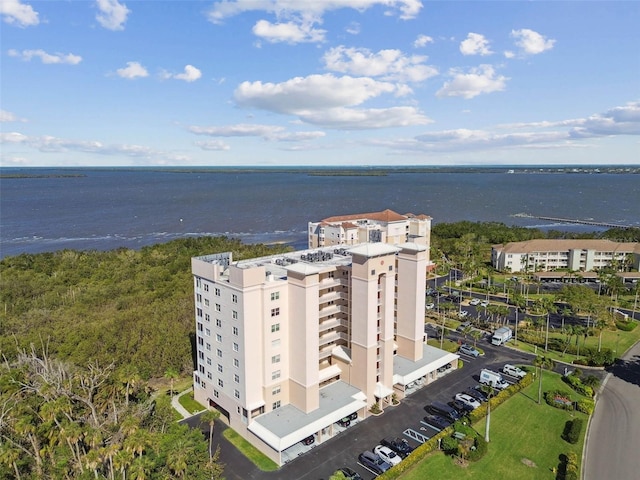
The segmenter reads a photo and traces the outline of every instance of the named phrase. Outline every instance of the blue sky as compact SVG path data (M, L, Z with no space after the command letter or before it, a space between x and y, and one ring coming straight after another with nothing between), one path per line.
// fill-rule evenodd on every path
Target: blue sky
M546 1L307 0L143 1L131 0L61 1L0 0L0 95L0 166L140 166L349 165L640 164L640 1Z

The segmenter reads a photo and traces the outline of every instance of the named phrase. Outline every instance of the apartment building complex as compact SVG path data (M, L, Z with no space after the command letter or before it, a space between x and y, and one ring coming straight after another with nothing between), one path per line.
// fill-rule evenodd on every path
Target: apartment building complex
M552 271L558 269L567 269L575 271L590 271L617 264L620 268L633 268L637 270L640 265L640 243L621 243L608 240L588 239L583 240L563 239L558 240L550 239L535 239L530 241L514 242L492 246L492 266L501 271L519 272Z
M330 217L317 222L308 222L308 248L345 245L356 245L361 243L378 242L394 245L410 242L426 246L428 256L429 254L431 225L432 218L424 214L414 215L410 213L402 215L388 209L383 211ZM426 262L430 263L428 257Z
M302 440L311 436L319 443L338 433L337 421L347 416L365 419L372 404L388 405L394 393L400 398L438 378L438 368L448 365L456 369L458 356L426 345L424 339L425 274L428 255L426 245L409 242L397 245L373 243L315 248L279 255L234 262L231 252L192 258L195 295L198 370L194 371L194 395L198 401L218 409L227 423L260 450L281 465L293 457L289 453Z

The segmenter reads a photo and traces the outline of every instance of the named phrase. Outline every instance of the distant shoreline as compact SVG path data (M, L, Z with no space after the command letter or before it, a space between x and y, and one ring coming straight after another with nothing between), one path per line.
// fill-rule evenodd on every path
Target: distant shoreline
M28 179L57 178L83 178L88 176L85 174L0 174L0 179Z

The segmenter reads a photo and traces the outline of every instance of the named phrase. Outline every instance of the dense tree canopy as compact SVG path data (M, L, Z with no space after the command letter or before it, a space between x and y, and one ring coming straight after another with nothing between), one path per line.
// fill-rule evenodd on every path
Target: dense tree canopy
M143 378L162 377L169 367L183 373L193 371L191 340L195 327L194 319L193 286L190 270L190 257L232 250L235 260L281 252L288 247L280 246L248 245L223 237L204 237L178 240L143 248L139 251L120 249L106 252L67 250L53 253L27 254L5 258L0 263L0 351L10 359L14 359L19 349L46 341L51 355L76 365L86 365L96 361L102 364L133 365Z

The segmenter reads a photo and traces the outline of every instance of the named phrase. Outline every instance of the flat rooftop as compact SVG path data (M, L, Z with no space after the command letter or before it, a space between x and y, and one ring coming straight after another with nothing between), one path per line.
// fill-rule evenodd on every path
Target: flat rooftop
M415 362L398 355L394 356L394 363L393 368L394 374L393 378L394 384L399 384L406 385L439 368L459 358L459 355L425 344L423 346L423 357L419 360Z

